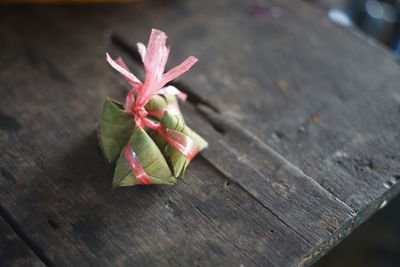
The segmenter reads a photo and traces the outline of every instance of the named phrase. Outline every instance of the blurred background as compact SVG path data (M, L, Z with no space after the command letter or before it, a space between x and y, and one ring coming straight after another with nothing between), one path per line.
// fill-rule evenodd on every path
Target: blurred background
M337 23L347 27L355 27L370 35L386 45L393 50L395 54L400 55L400 0L333 0L331 4L328 14L330 18Z
M364 267L396 267L400 266L400 216L399 212L400 208L400 197L399 195L382 209L374 215L352 233L330 252L316 263L315 267Z
M355 27L372 36L386 45L398 55L400 55L400 0L302 0L314 4L318 4L329 7L329 14L330 19L341 25L348 27ZM88 3L111 2L131 2L136 0L0 0L0 3L15 4L24 4L41 3L45 4L70 3ZM262 6L262 1L255 1L255 6Z

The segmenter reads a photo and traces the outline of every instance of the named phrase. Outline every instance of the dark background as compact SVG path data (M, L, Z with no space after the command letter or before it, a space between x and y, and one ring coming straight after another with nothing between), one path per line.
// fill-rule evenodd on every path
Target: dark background
M341 266L364 267L387 266L392 267L400 266L400 217L399 213L400 205L400 196L397 196L382 209L374 215L357 229L348 237L318 262L315 265L315 267L337 267Z

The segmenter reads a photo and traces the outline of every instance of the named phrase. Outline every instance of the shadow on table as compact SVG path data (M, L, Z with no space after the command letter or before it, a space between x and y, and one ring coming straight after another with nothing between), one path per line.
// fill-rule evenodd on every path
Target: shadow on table
M124 212L129 213L124 217L133 224L141 218L132 219L132 214L147 213L147 209L153 207L158 196L162 197L167 193L165 189L158 187L137 186L124 188L112 189L112 182L114 167L107 164L104 159L98 143L97 132L93 131L90 135L82 138L81 143L77 143L70 151L63 151L61 159L46 163L47 167L37 177L35 184L31 187L32 193L27 201L37 200L40 205L42 216L48 214L47 218L49 225L58 230L71 221L73 227L79 232L90 235L87 241L96 241L95 235L113 221L113 216L121 218ZM121 225L127 222L120 221Z

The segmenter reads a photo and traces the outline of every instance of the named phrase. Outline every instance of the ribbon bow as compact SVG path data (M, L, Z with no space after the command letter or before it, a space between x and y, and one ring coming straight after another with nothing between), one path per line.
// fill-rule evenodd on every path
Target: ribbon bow
M173 86L164 86L170 81L178 77L188 70L198 61L195 57L191 56L186 59L179 65L165 73L164 72L170 49L166 44L167 36L161 30L152 29L147 48L143 43L137 43L138 50L141 56L146 72L144 84L133 74L129 70L123 60L119 58L114 61L107 52L107 60L111 66L115 69L130 83L132 87L126 98L125 104L125 108L134 118L136 126L143 128L145 126L157 130L159 126L150 120L146 118L148 114L144 107L151 98L157 94L172 94L184 100L188 96Z
M148 113L144 107L153 96L157 94L173 94L185 101L187 95L173 86L166 86L167 83L183 74L191 68L199 59L192 56L185 59L182 63L165 73L164 72L170 49L166 44L167 37L165 33L156 29L152 29L147 47L141 43L137 43L137 47L142 59L145 69L145 79L143 83L130 71L124 61L120 58L113 60L107 52L106 54L107 60L112 67L116 70L129 82L132 87L128 93L125 102L125 110L130 113L134 119L136 127L144 128L147 127L156 130L174 147L183 154L190 160L199 152L197 147L192 139L181 132L163 127L161 123L157 123L147 118ZM128 162L132 162L131 166L136 175L143 176L134 165L139 165L135 156L127 156ZM132 155L133 150L125 153ZM130 147L128 143L127 148Z

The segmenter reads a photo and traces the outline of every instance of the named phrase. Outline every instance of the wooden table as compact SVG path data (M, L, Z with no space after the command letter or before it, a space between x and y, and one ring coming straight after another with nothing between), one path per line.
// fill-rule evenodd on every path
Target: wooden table
M255 9L253 1L238 0L194 1L154 1L148 0L130 4L71 6L4 6L0 8L0 259L0 265L109 266L276 266L309 265L325 253L400 191L400 84L399 67L390 52L364 36L332 24L323 13L304 2L288 0L265 1ZM152 26L166 31L172 48L170 67L192 54L201 61L175 84L189 94L189 101L181 104L187 123L208 140L211 146L191 163L185 179L172 186L140 186L111 190L113 170L105 164L98 145L96 130L101 107L107 95L122 101L128 89L127 85L105 62L105 52L124 57L134 72L143 73L132 45L138 41L146 41Z

